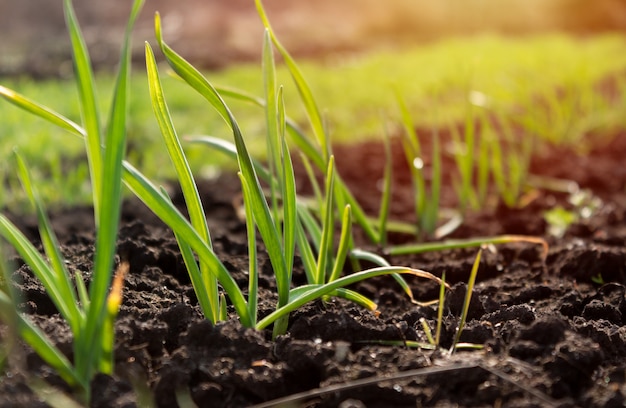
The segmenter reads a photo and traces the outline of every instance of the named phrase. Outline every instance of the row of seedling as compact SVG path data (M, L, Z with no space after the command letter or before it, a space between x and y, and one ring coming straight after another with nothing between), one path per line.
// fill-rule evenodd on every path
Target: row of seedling
M248 238L249 277L246 289L239 287L215 252L196 184L168 108L153 50L146 42L145 51L151 102L161 133L183 193L188 219L173 204L165 191L146 178L141 171L124 160L130 72L130 32L144 0L135 0L127 27L119 71L108 118L104 123L96 102L94 77L88 53L70 0L63 1L72 44L76 81L79 91L82 123L78 124L56 112L6 88L0 87L0 95L14 104L84 139L92 187L96 235L92 278L88 286L80 274L70 274L25 160L17 153L18 174L25 190L36 211L45 255L41 254L5 216L0 214L0 235L11 244L41 282L63 318L67 321L73 336L74 358L71 362L28 318L17 310L19 294L13 290L7 272L0 295L0 314L36 352L88 401L90 396L90 382L95 373L113 373L114 321L121 302L124 275L134 268L122 259L115 265L116 241L124 185L173 230L203 315L213 323L236 317L243 326L260 330L273 326L273 336L287 332L290 313L312 300L342 297L371 309L376 308L375 302L347 287L360 281L382 275L391 275L412 300L411 288L402 276L410 275L434 280L444 285L440 279L425 271L381 263L376 267L344 275L345 264L348 258L355 269L360 259L373 260L377 254L355 250L352 231L354 225L360 226L373 243L383 245L389 254L401 253L407 248L387 246L386 239L391 183L390 166L386 173L380 213L375 222L367 216L336 170L331 143L313 95L296 63L274 35L260 1L255 2L266 29L263 54L264 97L257 98L235 91L218 91L202 74L167 45L163 38L160 17L155 17L155 29L158 46L172 70L204 98L212 109L223 118L232 132L232 142L209 137L193 138L192 143L203 143L231 155L237 160L242 191ZM245 99L264 107L267 126L267 164L262 164L250 157L236 118L224 101L223 96ZM276 79L274 48L282 55L304 103L314 137L309 138L286 116L282 90ZM258 290L257 235L269 256L275 280L278 301L274 311L262 319L258 318ZM289 142L293 143L309 168L317 168L324 174L323 183L315 184L315 200L306 200L297 195ZM525 240L525 237L496 237L485 239L438 243L436 247L423 246L409 248L412 252ZM293 287L292 276L295 257L301 257L307 281L305 285ZM438 218L438 208L426 206L420 197L416 206L418 217ZM419 151L410 140L407 144L407 158L419 156ZM421 197L420 174L416 174L416 188ZM434 222L420 222L420 228L433 228ZM338 237L335 230L336 223L340 225ZM311 169L311 182L316 183Z

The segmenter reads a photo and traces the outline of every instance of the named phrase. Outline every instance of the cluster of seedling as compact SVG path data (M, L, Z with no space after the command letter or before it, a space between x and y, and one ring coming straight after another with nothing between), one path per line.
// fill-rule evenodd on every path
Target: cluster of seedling
M103 126L96 102L94 78L87 50L72 8L71 0L65 0L64 5L72 44L82 120L80 125L56 112L1 86L0 95L14 104L84 139L93 195L96 235L93 272L88 291L82 276L69 273L25 160L16 152L19 178L37 214L45 256L4 216L0 214L0 235L13 246L43 285L63 318L67 321L73 336L74 358L73 363L25 316L16 309L19 296L12 287L7 267L0 297L0 314L34 350L71 385L76 387L89 399L91 379L96 372L111 373L113 368L114 321L122 299L123 278L130 265L123 260L115 264L116 238L119 223L123 183L174 232L201 310L206 318L214 323L228 319L228 304L243 326L261 330L273 325L274 337L287 331L289 314L307 302L332 296L341 297L372 309L376 307L372 300L346 287L362 280L390 274L413 301L410 287L402 276L411 275L434 280L441 284L439 326L442 321L444 282L426 271L391 265L375 253L354 249L352 224L360 226L373 244L381 245L389 255L518 241L543 242L537 238L509 236L390 247L387 242L391 179L391 160L388 148L380 213L375 220L368 217L336 171L332 147L316 102L297 64L275 36L259 0L256 5L265 27L263 58L264 97L257 98L238 91L217 89L197 70L167 45L163 38L160 17L156 15L155 26L158 45L168 64L179 77L201 95L224 120L232 131L233 142L210 137L193 137L190 142L205 144L237 159L248 238L249 276L248 288L240 288L212 248L211 237L195 181L169 112L152 48L146 43L145 50L150 96L157 121L183 193L189 221L173 204L164 189L158 187L124 159L130 73L130 32L144 0L135 0L127 28L116 85L107 123ZM236 119L223 97L243 99L264 108L267 127L267 161L264 165L251 157ZM438 194L441 168L437 169L428 195L422 168L411 166L416 194L417 228L402 227L420 237L431 235L437 228L440 214ZM277 82L274 57L274 47L282 57L301 96L314 137L310 138L286 116L282 89ZM267 250L275 278L278 298L276 309L264 318L257 319L258 295L257 233ZM292 142L301 154L315 192L314 199L306 200L296 194L294 174L288 141ZM401 104L407 134L404 140L407 161L414 164L422 155L407 109ZM467 178L461 178L459 189L469 198L473 168L470 155L458 155L459 169L467 169ZM301 258L307 280L305 285L292 288L292 270L297 255ZM498 186L514 200L519 196L519 183L517 176L511 183L501 179ZM373 263L378 267L342 275L347 260L357 269L361 259ZM467 144L472 140L472 126L467 125L464 139L458 137L457 144ZM434 166L438 167L439 147L434 143ZM498 156L497 141L485 147ZM316 180L314 167L324 175L321 185ZM438 329L431 341L431 346L439 346ZM471 285L478 271L478 256L472 272ZM341 224L339 236L335 236L335 224ZM458 345L461 326L452 347Z

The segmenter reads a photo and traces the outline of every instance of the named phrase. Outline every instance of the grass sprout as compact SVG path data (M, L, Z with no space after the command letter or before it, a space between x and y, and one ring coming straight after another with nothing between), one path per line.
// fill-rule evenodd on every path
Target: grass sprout
M76 77L84 127L79 126L48 109L29 100L5 88L0 88L0 94L11 102L67 130L80 134L84 137L92 183L94 212L97 231L92 279L88 293L80 275L73 282L67 269L38 191L32 180L25 160L17 153L18 176L38 216L40 235L48 261L4 215L0 215L0 233L17 251L43 285L62 316L69 324L74 340L74 358L73 365L47 338L43 333L16 310L15 293L0 293L0 302L3 315L11 315L22 338L71 385L78 388L85 401L89 401L91 377L98 372L112 373L113 324L121 298L121 281L116 280L113 291L109 292L113 274L117 230L120 216L122 160L125 151L128 102L128 89L130 74L130 39L133 26L143 4L141 0L134 1L126 30L118 76L106 130L101 127L100 113L95 102L95 86L89 56L70 0L65 0L64 8L72 45ZM124 280L122 272L119 279Z
M236 119L218 92L202 74L167 45L163 39L159 14L155 18L155 29L159 46L168 63L178 76L205 98L230 127L234 137L234 147L223 142L212 144L237 157L243 194L251 257L250 266L256 268L252 238L258 232L268 252L277 284L278 300L277 309L260 321L256 322L256 272L251 271L250 293L247 301L207 242L141 173L127 164L131 176L125 179L132 191L167 224L172 228L180 242L185 242L198 256L201 262L205 259L230 299L243 325L262 329L274 323L274 336L285 333L289 313L309 301L326 296L342 296L363 304L371 304L361 296L343 288L358 281L374 276L405 273L437 280L434 276L424 271L398 267L380 267L341 277L339 273L347 254L351 221L349 205L344 208L342 233L338 252L331 263L329 256L333 241L334 217L334 160L332 155L328 157L325 183L325 217L319 229L319 240L314 240L317 250L317 259L312 256L313 252L304 236L306 219L304 210L298 204L289 150L286 141L287 124L281 88L276 86L270 41L271 33L265 34L264 73L267 98L276 98L275 102L264 102L268 131L269 169L264 168L251 158ZM146 43L146 60L154 98L160 99L155 110L162 132L166 134L166 140L178 139L167 110L153 53L150 46ZM291 276L296 242L303 256L310 284L291 289ZM274 193L267 200L258 174L266 179ZM177 146L169 153L184 156ZM308 223L311 232L313 223ZM190 273L197 271L192 267Z
M439 203L440 199L441 177L442 173L441 160L441 155L439 145L439 135L436 127L433 132L432 155L432 181L428 189L424 173L424 162L419 139L416 132L414 124L407 106L402 97L397 92L397 98L401 113L402 121L404 128L402 142L405 155L411 174L415 196L415 213L417 220L416 224L418 229L416 235L424 237L433 235L438 224L440 213Z
M441 330L443 322L443 316L445 301L445 290L451 288L445 281L445 271L440 280L440 290L439 297L437 301L437 317L434 337L430 326L425 318L420 318L419 322L426 337L427 342L400 340L373 341L361 342L368 344L376 344L390 346L400 346L432 350L437 350L440 346ZM473 264L468 281L466 294L454 339L448 353L452 354L459 349L483 349L482 344L464 343L459 341L465 325L467 318L473 290L481 259L482 249L479 249ZM356 255L374 262L386 264L387 262L383 259L377 259L377 255L364 252L363 253L357 252Z
M473 290L481 259L482 249L480 249L476 257L474 262L467 285L466 294L464 301L459 323L456 332L454 340L450 349L450 353L454 353L458 347L460 338L466 322L468 314L472 296Z

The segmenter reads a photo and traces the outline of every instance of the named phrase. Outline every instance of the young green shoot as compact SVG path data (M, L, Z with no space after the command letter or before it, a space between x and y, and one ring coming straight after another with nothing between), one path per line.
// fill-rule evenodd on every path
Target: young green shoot
M482 253L482 249L480 249L475 259L470 275L467 285L466 293L460 318L459 322L453 343L450 349L450 353L454 353L458 346L460 338L466 322L468 314L475 282L479 267Z

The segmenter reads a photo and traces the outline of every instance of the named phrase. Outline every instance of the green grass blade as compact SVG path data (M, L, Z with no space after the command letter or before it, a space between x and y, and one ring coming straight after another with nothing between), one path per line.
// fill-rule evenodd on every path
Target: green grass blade
M27 265L29 265L34 274L42 283L51 299L62 315L69 322L74 318L73 325L77 324L76 314L75 305L70 305L65 297L65 292L61 290L57 275L44 258L30 242L8 218L0 213L0 235L4 237L14 248Z
M175 72L202 95L217 111L232 129L238 156L239 165L242 175L250 190L250 195L253 202L253 209L256 222L263 240L267 248L277 281L279 300L279 304L284 304L288 301L290 280L290 271L287 271L286 264L278 232L272 219L251 159L244 142L238 125L233 115L213 86L190 64L172 50L163 40L159 15L155 16L155 27L158 42L168 62Z
M88 293L83 277L82 273L80 271L76 271L74 276L74 280L76 285L76 291L80 302L83 306L83 309L87 309L90 303Z
M421 221L423 231L431 236L435 232L439 218L439 207L441 186L442 174L441 154L440 150L439 133L436 127L433 132L433 150L432 155L433 159L432 170L432 178L430 196L426 203L425 210Z
M278 298L278 307L287 304L289 300L289 294L291 271L287 270L283 251L278 233L271 217L269 207L263 195L262 191L245 150L239 157L243 156L248 158L240 160L240 167L242 175L240 177L248 190L251 201L252 212L259 231L267 250L273 268L277 286ZM250 178L245 174L251 174ZM238 151L241 152L240 148L238 145Z
M278 100L276 80L276 71L273 51L269 34L266 29L264 36L263 49L263 62L262 66L264 83L265 101L265 112L267 132L266 142L267 146L268 166L273 177L282 181L282 165L280 161L280 142L278 116ZM272 214L276 223L279 223L278 208L278 196L276 193L274 185L270 183L270 195Z
M301 206L298 214L303 226L305 230L308 234L313 246L318 253L321 247L322 233L322 228L319 224L317 219L313 215L307 207ZM317 265L317 259L314 263ZM315 268L317 271L317 266Z
M42 331L16 311L14 301L3 292L0 291L0 313L5 321L15 321L18 332L21 338L35 350L39 356L57 372L69 385L74 386L79 385L85 389L88 387L88 379L78 376L68 359L53 345Z
M349 205L346 205L342 216L342 223L340 239L336 257L335 256L333 267L328 282L338 279L344 266L346 258L349 252L352 234L352 228L351 209Z
M255 0L257 11L263 23L277 49L283 58L297 88L304 106L314 134L321 148L325 164L329 159L331 152L330 144L324 126L320 111L314 98L311 90L296 62L278 40L272 29L262 4L260 0Z
M94 209L96 216L96 220L99 220L99 208L101 201L103 168L102 151L103 139L99 113L97 103L95 82L89 54L74 11L71 0L64 0L65 17L72 45L73 59L80 101L82 121L86 131L86 151L89 164L91 180L93 187Z
M205 280L210 279L215 280L212 276L208 277L204 276L201 271L195 258L193 251L189 245L179 233L174 231L175 238L177 242L184 262L201 309L204 316L211 316L213 313L215 305L212 305L207 290L208 286L205 282ZM171 199L165 190L161 187L160 191L163 197L168 199L170 203L172 203Z
M313 250L306 234L303 224L303 214L306 214L312 218L308 210L301 205L298 205L297 209L298 213L298 217L296 219L296 240L307 278L307 282L311 284L315 282L315 276L317 268L316 265L316 261Z
M513 235L500 235L502 236L482 237L467 239L453 239L437 242L405 245L393 246L388 247L385 251L386 254L392 256L414 254L426 252L465 248L479 247L483 245L492 244L504 244L522 242L537 244L542 246L542 255L545 260L548 250L548 243L542 238L533 236Z
M456 350L456 346L459 342L467 317L477 274L480 263L481 258L482 250L479 250L475 259L467 285L466 295L464 300L462 312L460 318L459 325L457 329L453 343L451 347L450 352L452 353Z
M228 271L220 261L212 250L180 212L166 198L161 195L155 186L130 164L125 163L124 181L128 188L143 202L167 225L184 239L196 253L201 261L208 264L210 273L214 274L228 295L244 327L252 327L253 323L248 312L247 303L239 287Z
M396 97L400 110L402 122L405 131L402 140L403 148L408 165L410 169L415 193L415 210L418 223L421 222L422 215L424 214L427 200L425 181L423 173L423 162L420 144L411 115L405 101L401 96L399 92L396 92Z
M195 181L172 122L170 114L164 96L155 59L150 45L146 43L145 47L147 68L150 94L154 112L156 117L171 160L174 165L178 180L180 184L192 224L201 237L211 246L211 240L204 212ZM205 291L209 298L208 311L211 313L205 316L213 323L218 322L219 297L216 279L209 278L209 274L206 270L207 266L201 263L200 268L203 282L206 286Z
M200 72L174 51L164 41L162 35L161 19L159 13L155 13L155 28L156 38L160 48L171 68L186 82L209 102L217 111L226 123L232 128L234 119L231 113L222 99L215 89Z
M334 158L332 155L328 162L328 166L325 181L325 190L326 198L324 206L321 213L323 222L317 262L316 283L321 284L326 282L326 277L328 260L333 243L334 227L334 179L335 175L334 170Z
M445 270L441 276L442 283L440 286L439 300L437 312L437 320L435 338L435 344L438 346L440 343L440 338L443 319L443 315L445 300L446 278Z
M363 295L359 293L352 290L343 288L339 288L329 294L329 296L338 297L345 299L362 307L370 311L377 311L378 305L374 301Z
M350 253L350 257L360 260L364 260L372 263L381 267L389 267L391 266L387 260L381 256L372 252L359 249L353 249ZM404 292L410 299L412 303L417 304L421 304L415 300L412 290L409 285L403 277L399 274L393 274L391 275L400 286Z
M47 107L39 104L12 90L0 85L0 96L18 107L43 119L55 125L79 136L84 137L86 133L84 129L79 125Z
M342 288L369 278L397 273L400 274L408 274L433 280L440 283L440 279L428 272L414 269L399 267L381 267L359 272L342 277L334 281L321 285L312 285L316 288L308 291L290 302L285 306L279 308L257 323L256 328L259 330L266 328L276 320L292 312L307 303L314 300L330 294L337 289Z
M224 154L237 161L237 152L235 144L217 137L207 136L194 136L192 137L186 137L185 140L194 143L206 145ZM277 183L270 175L269 170L265 167L258 160L252 159L253 166L259 178L268 183Z
M244 208L246 217L246 225L248 244L249 268L248 291L248 307L251 320L256 324L257 319L258 295L258 268L256 242L256 228L254 220L254 215L251 208L252 204L252 199L247 184L243 179L240 171L238 175L241 181L244 204Z
M380 236L379 244L383 247L387 245L387 224L389 216L391 198L392 176L393 166L392 159L391 144L388 132L386 130L384 142L385 150L385 165L383 179L383 188L381 196L381 201L378 222L378 228Z
M280 153L280 163L282 163L282 168L281 193L283 201L283 240L284 256L287 270L289 274L289 281L291 281L291 274L295 254L296 238L297 198L295 176L291 157L285 135L285 111L282 86L278 92L278 115L279 133L281 146Z
M58 294L53 300L60 302L57 306L60 312L69 325L74 335L77 335L83 323L83 317L81 312L78 307L77 298L67 269L62 255L60 251L60 246L53 231L38 193L33 184L25 161L16 151L16 159L18 167L18 173L24 189L37 213L40 235L44 249L49 260L51 268L39 271L40 274L53 273L50 277L50 284L53 284Z
M105 148L103 152L100 148L101 140L97 142L102 166L99 170L101 179L98 185L94 185L94 189L100 188L99 192L94 194L99 210L95 212L97 231L93 275L89 291L90 302L84 332L76 346L77 351L76 366L78 373L88 378L97 370L110 374L107 370L109 363L103 356L102 350L114 347L110 344L93 347L102 338L103 322L107 315L106 300L112 279L117 235L121 211L122 191L122 165L126 147L126 126L128 111L128 96L129 92L131 48L130 48L132 29L143 3L143 0L135 0L127 25L120 60L120 65L104 142ZM88 149L96 149L94 140L88 140ZM86 66L80 70L85 71L84 76L88 76L86 70L91 67ZM87 139L91 138L88 125ZM95 122L95 117L87 121Z
M308 178L309 182L311 185L317 206L317 208L323 208L323 196L321 190L310 161L308 157L300 152L301 160Z
M481 134L478 140L478 157L476 174L477 172L477 187L476 185L478 203L481 207L485 204L487 200L489 181L490 168L489 163L489 145L484 136L484 130L488 127L484 125L490 121L486 113L483 112L482 119Z
M286 118L287 132L299 150L321 171L326 171L326 162L321 152L317 149L292 120ZM343 195L345 202L351 206L354 219L364 231L366 235L371 242L379 242L379 236L360 205L349 190L338 174L335 182L339 190L343 191ZM261 107L265 107L265 103L260 99L240 91L229 88L218 88L222 95L249 102Z

